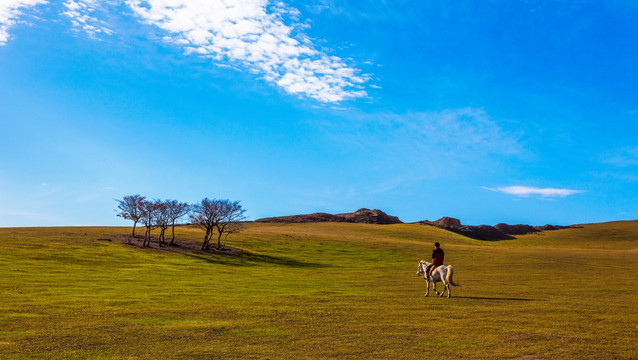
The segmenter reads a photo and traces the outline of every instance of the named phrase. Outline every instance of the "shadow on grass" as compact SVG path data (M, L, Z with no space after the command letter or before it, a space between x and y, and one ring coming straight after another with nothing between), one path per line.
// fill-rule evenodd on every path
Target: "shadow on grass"
M210 263L237 266L253 266L261 264L269 264L300 268L322 268L329 267L329 265L317 263L300 261L288 258L268 255L260 255L245 252L241 254L228 255L222 254L210 254L202 253L198 254L188 253L184 253L183 255L205 261Z
M300 268L323 268L331 266L325 264L301 261L281 256L254 254L244 250L223 245L221 249L217 249L213 246L210 250L202 251L200 242L181 240L177 243L173 244L168 243L161 246L157 241L153 241L146 247L142 247L140 241L142 238L136 236L137 241L131 241L134 239L129 236L116 235L115 237L121 240L122 244L128 247L164 253L175 253L212 263L234 266L253 266L261 264L269 264Z
M501 297L503 298L495 297L485 297L465 296L453 296L453 298L471 299L476 300L482 300L513 301L543 301L545 300L537 299L521 298Z

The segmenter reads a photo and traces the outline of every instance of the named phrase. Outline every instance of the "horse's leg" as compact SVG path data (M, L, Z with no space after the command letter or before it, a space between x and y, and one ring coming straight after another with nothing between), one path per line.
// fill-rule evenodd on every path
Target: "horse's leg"
M448 294L447 297L449 298L451 296L450 289L450 284L446 281L444 281L445 287L445 289L442 291L441 296L443 296L445 292L446 288L447 290Z
M430 281L428 277L426 275L425 281L426 279L426 285L427 287L426 294L423 296L427 297L429 295Z
M449 294L449 284L447 283L443 280L444 288L439 295L439 296L443 297L447 288L448 292Z
M433 289L438 296L439 294L439 293L437 289L436 290L436 285L437 281L433 279Z
M442 271L441 275L441 279L444 285L444 289L441 293L440 296L443 297L445 293L446 289L448 292L448 299L450 296L450 286L446 279L447 277L447 273L443 273Z

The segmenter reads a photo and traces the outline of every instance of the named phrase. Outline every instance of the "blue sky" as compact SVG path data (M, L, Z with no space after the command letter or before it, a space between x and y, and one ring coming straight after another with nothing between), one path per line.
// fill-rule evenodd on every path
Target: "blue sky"
M346 213L362 207L379 208L408 222L454 216L466 224L527 223L535 225L584 223L638 218L638 21L638 3L631 1L367 1L323 0L274 2L263 0L224 1L150 0L0 0L0 226L75 225L127 225L115 215L115 199L134 194L196 203L204 197L240 200L251 218L316 212Z

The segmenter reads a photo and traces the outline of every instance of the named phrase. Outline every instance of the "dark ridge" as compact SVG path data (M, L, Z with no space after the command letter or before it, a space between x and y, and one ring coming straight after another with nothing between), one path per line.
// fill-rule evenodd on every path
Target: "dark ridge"
M520 235L537 232L542 231L534 227L529 225L519 224L513 225L509 225L504 223L500 223L496 225L495 224L495 228L504 233L510 235Z
M264 218L255 220L255 222L272 223L298 223L321 222L345 222L354 223L377 224L395 224L402 223L398 217L389 215L380 210L376 209L371 210L369 209L363 208L351 213L336 214L320 213L275 217Z
M481 225L475 226L469 225L471 226L462 226L458 231L452 230L458 233L474 239L481 240L493 241L502 240L509 240L515 238L500 231L493 226L487 225Z
M554 225L546 224L547 225L539 226L535 226L536 229L540 231L547 231L564 229L573 228L582 228L582 226L576 225L562 226L558 225Z
M470 238L480 240L486 240L491 241L512 239L514 238L500 231L496 228L492 226L486 225L471 226L467 225L462 225L461 221L458 219L450 217L442 217L441 219L434 221L423 220L419 223L438 227L446 230L451 231Z
M476 226L470 225L463 225L459 219L448 217L442 217L441 219L434 221L425 220L418 223L434 226L463 235L472 239L492 241L514 239L514 235L521 235L546 231L578 227L576 226L562 226L554 225L534 226L522 224L510 225L504 223L500 223L494 226L486 225L480 225Z
M273 217L263 218L255 220L255 222L272 223L296 223L319 222L343 222L346 220L344 218L334 215L326 213L314 213L310 214Z

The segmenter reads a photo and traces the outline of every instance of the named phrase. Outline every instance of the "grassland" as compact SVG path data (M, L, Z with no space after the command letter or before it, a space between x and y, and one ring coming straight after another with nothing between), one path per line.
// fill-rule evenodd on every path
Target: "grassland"
M479 359L638 359L638 222L615 222L523 236L515 240L488 242L473 240L433 227L420 225L300 224L249 224L245 231L228 239L228 245L251 252L240 256L198 253L191 254L130 247L118 240L131 228L0 228L0 359L181 359L315 359L319 358L370 359L474 358ZM418 260L428 258L433 241L439 241L446 252L446 262L455 267L455 281L463 285L452 289L452 298L424 297L426 283L415 275ZM200 240L203 234L198 230L182 226L176 234L179 240Z

